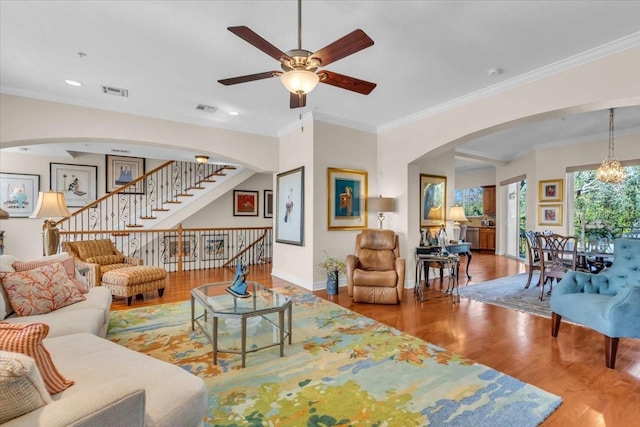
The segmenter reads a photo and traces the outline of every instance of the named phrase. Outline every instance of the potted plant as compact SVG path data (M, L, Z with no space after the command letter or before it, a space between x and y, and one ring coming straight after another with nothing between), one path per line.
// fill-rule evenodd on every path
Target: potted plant
M345 262L337 258L331 256L325 251L323 251L323 261L317 265L325 271L327 279L326 278L327 294L330 295L336 295L338 292L338 282L339 272L346 272L346 266Z

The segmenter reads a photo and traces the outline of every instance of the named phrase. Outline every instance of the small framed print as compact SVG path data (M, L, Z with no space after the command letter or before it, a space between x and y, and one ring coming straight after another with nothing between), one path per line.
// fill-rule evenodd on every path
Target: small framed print
M255 191L233 190L233 216L258 216L258 197L259 191Z
M294 245L303 246L304 238L304 166L282 173L277 175L276 196L276 206L275 210L276 218L276 242Z
M538 216L538 225L557 226L562 226L562 204L555 204L551 205L539 205Z
M271 190L264 190L263 203L264 204L263 209L263 214L264 218L273 218L273 191Z
M202 261L206 261L225 260L229 258L229 251L228 234L203 234L201 246L202 250L202 255L201 257Z
M563 198L563 179L558 179L556 180L547 180L539 181L539 202L562 202Z
M367 181L368 175L367 171L354 170L348 169L328 168L328 230L345 230L366 229L368 217L367 212Z
M96 200L97 194L97 166L89 165L61 164L59 163L50 163L50 186L51 190L64 193L66 203L68 207L83 207Z
M196 259L196 255L195 251L196 247L196 240L195 236L189 235L183 235L181 241L179 241L178 236L165 236L161 243L164 245L162 260L166 263L177 263L179 257L180 245L182 248L182 252L181 256L182 262L194 262Z
M106 193L112 192L121 187L130 183L145 174L145 159L141 158L121 156L106 155ZM124 189L123 193L128 194L144 194L144 187L142 182L139 182L134 185L128 187Z
M0 207L9 214L11 218L27 218L34 213L35 207L37 203L39 194L39 175L6 173L0 173Z

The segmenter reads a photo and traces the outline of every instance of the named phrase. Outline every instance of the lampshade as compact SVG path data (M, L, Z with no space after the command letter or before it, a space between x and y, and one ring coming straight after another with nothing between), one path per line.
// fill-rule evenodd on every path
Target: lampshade
M452 208L451 206L449 213L449 217L448 219L453 221L455 222L459 222L463 221L464 222L468 221L468 219L465 215L463 206L453 206Z
M198 163L207 163L209 157L205 155L196 155L195 158Z
M369 210L375 212L389 212L393 211L393 198L385 197L380 196L380 197L369 198Z
M9 217L9 213L0 208L0 219L8 219Z
M319 82L319 76L313 72L305 70L292 70L284 73L280 78L282 83L291 93L298 94L306 94L312 91Z
M49 191L47 192L39 192L38 202L37 203L34 212L29 218L43 218L66 217L70 216L71 214L67 208L65 202L64 193L60 192Z

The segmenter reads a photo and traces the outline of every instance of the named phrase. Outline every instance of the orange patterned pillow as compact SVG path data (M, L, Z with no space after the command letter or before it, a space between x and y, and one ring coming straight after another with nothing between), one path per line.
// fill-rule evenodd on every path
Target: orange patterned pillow
M66 379L57 369L53 363L50 354L44 346L42 340L47 336L49 329L48 325L42 323L20 324L12 324L4 322L0 322L0 350L21 353L33 358L44 381L46 387L49 393L54 394L63 391L75 383Z
M81 293L87 293L88 289L83 282L76 278L76 270L73 258L69 257L63 260L57 259L36 260L23 262L19 261L12 263L12 267L18 272L33 269L58 262L62 262L62 263L69 278L78 288Z
M0 272L0 280L6 292L11 306L18 316L24 316L44 314L69 305L85 300L85 298L70 280L61 262L20 272Z

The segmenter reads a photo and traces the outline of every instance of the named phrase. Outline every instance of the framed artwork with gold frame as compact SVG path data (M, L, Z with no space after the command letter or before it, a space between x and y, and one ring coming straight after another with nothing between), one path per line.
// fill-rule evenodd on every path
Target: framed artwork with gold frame
M367 213L368 175L368 171L334 168L328 168L327 172L328 186L328 230L346 230L367 229Z
M563 221L563 217L562 204L552 204L548 205L539 205L538 209L538 225L557 226L562 226Z
M556 179L554 180L543 180L539 181L539 202L543 203L546 202L562 202L563 198L563 179Z
M420 174L420 227L433 227L442 225L446 220L445 214L446 210L446 176L441 176L425 174Z

